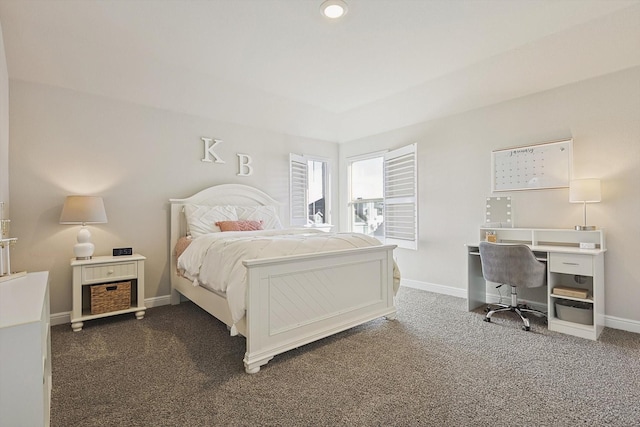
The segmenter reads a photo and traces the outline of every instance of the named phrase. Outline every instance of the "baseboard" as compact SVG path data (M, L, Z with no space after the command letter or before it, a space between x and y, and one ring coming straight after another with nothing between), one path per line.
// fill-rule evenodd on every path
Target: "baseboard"
M151 308L160 306L169 305L170 303L170 295L165 295L167 296L162 296L151 298L145 299L145 305L147 308Z
M609 316L605 315L605 326L613 329L617 329L636 333L640 333L640 321L618 318L619 317Z
M443 294L466 299L467 295L467 291L464 289L457 288L449 286L440 285L424 282L417 281L409 279L401 279L401 286L432 292L436 293Z
M64 324L70 324L70 322L71 312L64 312L60 313L54 313L50 315L50 322L51 326L54 326Z
M63 312L61 313L55 313L50 315L50 322L51 326L54 326L64 324L71 324L71 312ZM151 308L170 304L170 294L165 296L156 297L145 299L144 304L147 309Z
M407 279L401 279L401 286L437 293L444 294L465 299L467 298L467 290L464 289ZM640 321L625 319L617 317L605 315L605 326L614 329L622 330L635 333L640 333ZM537 310L546 311L547 307L546 303L542 303L533 301L526 301L528 305ZM499 301L500 295L488 293L487 296L487 303L495 303ZM503 295L503 300L506 298Z

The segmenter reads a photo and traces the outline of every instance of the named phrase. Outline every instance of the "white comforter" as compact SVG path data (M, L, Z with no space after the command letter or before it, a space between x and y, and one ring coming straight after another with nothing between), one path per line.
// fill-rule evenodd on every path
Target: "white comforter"
M246 307L245 303L246 285L246 269L241 261L248 260L347 249L380 245L378 239L357 233L327 233L312 229L287 229L285 230L268 230L214 233L203 235L195 239L191 243L178 259L178 268L184 271L185 275L194 280L194 285L200 285L226 294L234 323L238 322L244 315ZM399 274L394 264L394 287L396 291L399 284Z

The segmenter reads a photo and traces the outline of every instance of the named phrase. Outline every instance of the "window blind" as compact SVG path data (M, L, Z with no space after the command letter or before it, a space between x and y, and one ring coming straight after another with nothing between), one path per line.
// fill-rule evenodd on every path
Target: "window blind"
M417 250L418 237L417 212L417 161L416 144L412 144L402 148L385 153L384 158L384 223L385 243L395 244L402 248Z
M308 183L308 171L307 160L302 156L291 153L290 156L290 213L291 211L290 224L296 226L306 225L308 220L308 197L307 193Z

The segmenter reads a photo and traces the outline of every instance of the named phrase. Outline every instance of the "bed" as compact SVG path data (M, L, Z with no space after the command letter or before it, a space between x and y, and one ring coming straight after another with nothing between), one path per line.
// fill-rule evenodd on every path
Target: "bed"
M185 211L194 207L238 207L276 210L275 221L281 212L280 204L264 192L252 187L238 184L224 184L207 188L187 198L171 200L171 224L169 249L171 262L171 304L179 304L182 295L227 325L232 335L238 333L246 338L246 350L243 361L246 373L256 373L276 355L380 317L395 319L394 296L399 284L399 275L393 259L394 245L381 245L242 260L244 282L243 313L241 318L231 309L226 293L212 290L198 285L198 281L180 271L175 253L176 245L193 231L188 230ZM203 237L192 240L191 245Z

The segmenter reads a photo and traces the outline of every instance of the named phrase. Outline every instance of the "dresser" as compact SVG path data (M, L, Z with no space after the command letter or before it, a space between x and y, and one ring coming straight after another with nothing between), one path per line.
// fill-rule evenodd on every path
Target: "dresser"
M36 272L0 283L0 426L24 427L48 426L50 417L51 377L51 358L48 272Z

